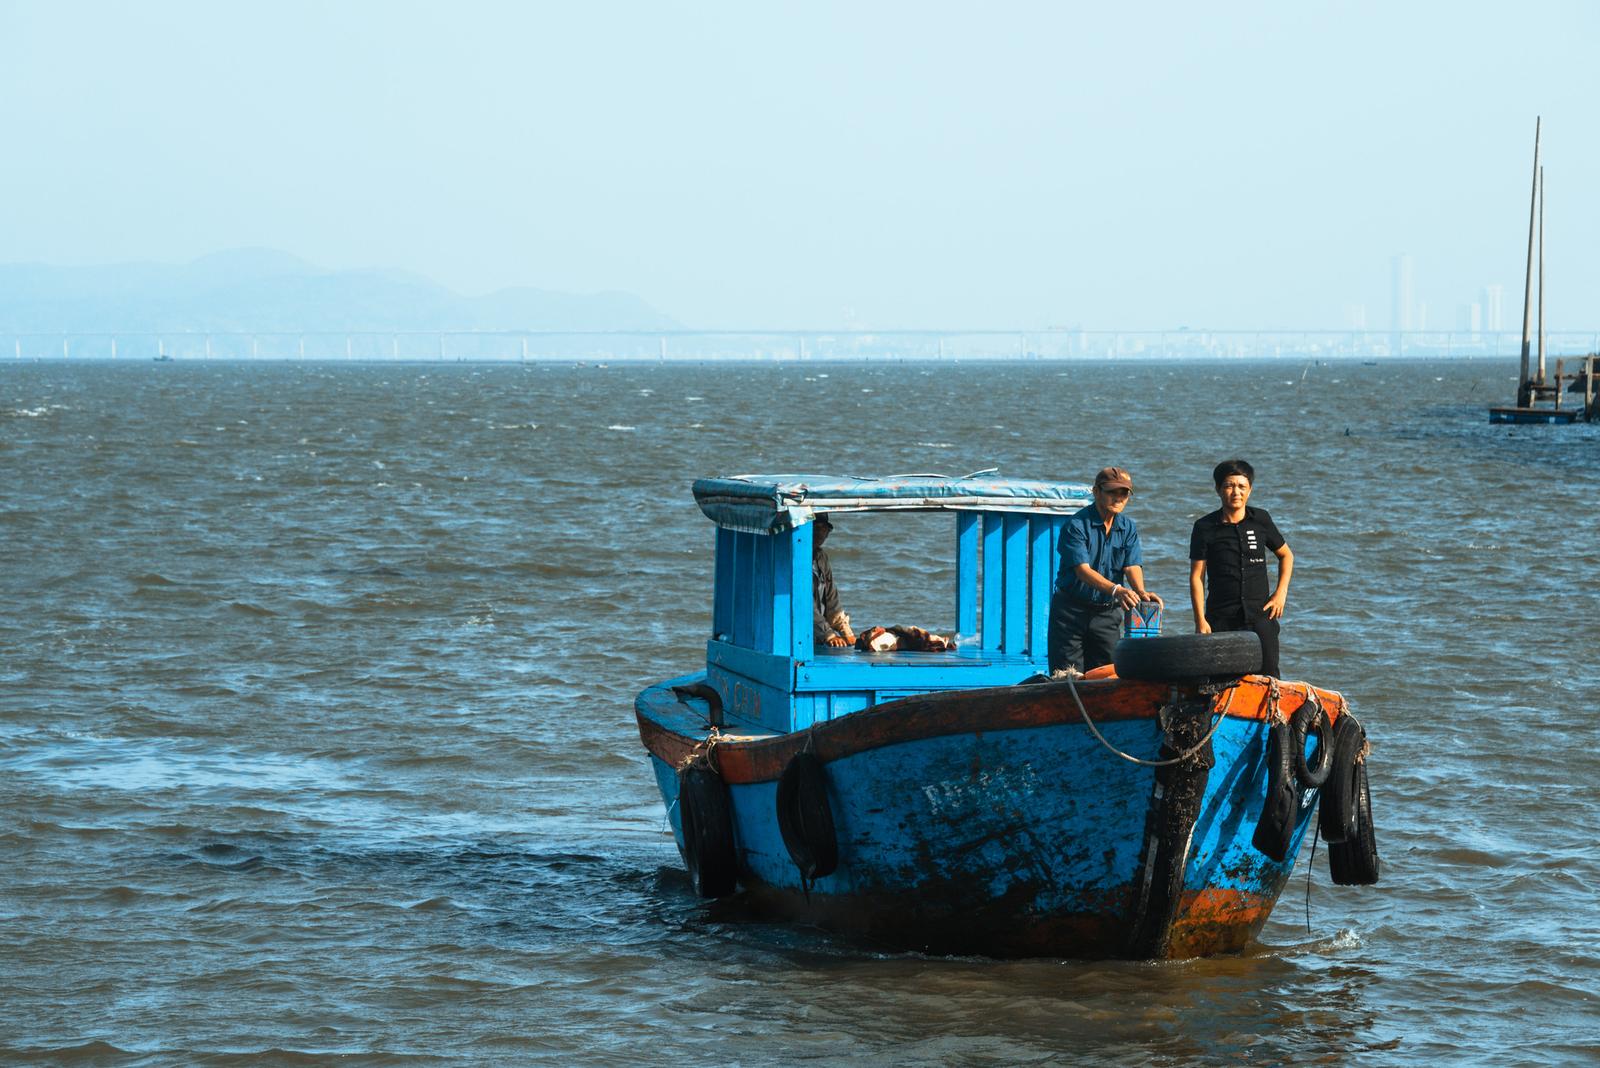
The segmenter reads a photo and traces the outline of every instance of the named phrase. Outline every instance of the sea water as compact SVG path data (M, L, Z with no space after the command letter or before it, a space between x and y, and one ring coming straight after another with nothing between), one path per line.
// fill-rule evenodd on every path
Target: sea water
M1485 410L1514 394L1510 361L1323 362L1310 357L1217 363L478 365L473 364L0 363L0 1062L68 1064L845 1063L1573 1063L1600 1059L1599 787L1600 427L1490 427ZM1308 844L1259 944L1240 956L1162 963L949 959L883 952L809 928L760 923L694 898L666 824L631 709L640 688L703 664L714 536L688 492L696 476L758 472L998 474L1084 482L1109 463L1131 470L1149 586L1168 599L1165 633L1188 631L1187 538L1194 519L1217 506L1209 470L1234 455L1256 465L1255 504L1270 511L1297 557L1283 633L1284 674L1344 692L1368 727L1382 883L1336 888ZM829 546L845 606L861 624L950 625L952 524L922 515L899 524L842 517Z

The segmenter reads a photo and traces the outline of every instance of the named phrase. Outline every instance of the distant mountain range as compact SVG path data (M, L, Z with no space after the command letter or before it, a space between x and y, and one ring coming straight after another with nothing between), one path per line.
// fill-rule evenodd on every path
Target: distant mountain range
M291 255L268 249L241 249L213 254L183 265L140 263L79 267L24 264L0 265L0 333L82 333L185 331L246 332L540 330L633 330L678 329L681 325L630 292L580 294L512 287L480 297L465 297L419 275L383 270L324 270Z

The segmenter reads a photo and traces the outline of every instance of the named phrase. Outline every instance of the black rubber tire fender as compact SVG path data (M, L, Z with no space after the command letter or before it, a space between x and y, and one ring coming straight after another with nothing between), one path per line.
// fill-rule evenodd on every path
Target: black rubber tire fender
M835 825L828 796L828 778L824 763L813 753L804 750L790 759L779 780L776 797L776 811L780 832L793 862L806 882L830 875L838 868L838 849Z
M1269 727L1267 743L1267 759L1268 779L1263 809L1252 838L1252 846L1274 861L1282 862L1287 856L1299 810L1298 793L1294 785L1288 725L1280 722Z
M1353 837L1346 841L1330 845L1328 851L1330 874L1335 885L1372 885L1378 883L1381 865L1376 846L1366 765L1364 761L1358 766L1356 798L1357 829Z
M1332 731L1329 717L1325 708L1316 700L1306 700L1291 718L1289 743L1293 760L1295 777L1304 789L1315 789L1324 785L1332 768ZM1305 752L1307 740L1314 737L1317 742L1309 758Z
M1330 846L1348 841L1355 835L1357 828L1357 805L1359 758L1365 739L1364 729L1352 714L1346 713L1340 716L1333 729L1329 774L1321 792L1319 816L1319 829L1322 837Z
M679 771L678 804L684 844L683 855L695 892L703 898L719 898L733 893L737 885L737 855L734 837L731 805L726 785L719 774L705 762L694 762Z
M1113 651L1113 659L1118 677L1123 679L1175 683L1235 678L1260 671L1262 660L1261 641L1253 630L1126 639L1118 642Z

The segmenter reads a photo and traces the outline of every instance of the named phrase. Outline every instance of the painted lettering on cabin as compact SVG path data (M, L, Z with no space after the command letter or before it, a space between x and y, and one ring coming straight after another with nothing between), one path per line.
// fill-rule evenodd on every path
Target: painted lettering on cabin
M734 680L730 688L729 709L735 716L759 722L761 711L761 695L759 689L742 682Z

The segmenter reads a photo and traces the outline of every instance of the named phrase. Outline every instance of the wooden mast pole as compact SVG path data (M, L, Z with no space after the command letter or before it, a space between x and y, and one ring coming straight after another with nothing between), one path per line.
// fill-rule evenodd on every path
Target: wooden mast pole
M1538 328L1537 383L1542 386L1546 378L1546 334L1544 308L1545 268L1544 225L1545 191L1542 165L1538 173L1538 235L1539 255L1538 278Z
M1533 256L1540 164L1539 161L1542 117L1536 117L1536 129L1534 161L1530 199L1530 223L1525 287L1520 370L1517 407L1528 407L1531 393L1529 386L1529 373L1531 330L1530 318L1532 298Z

